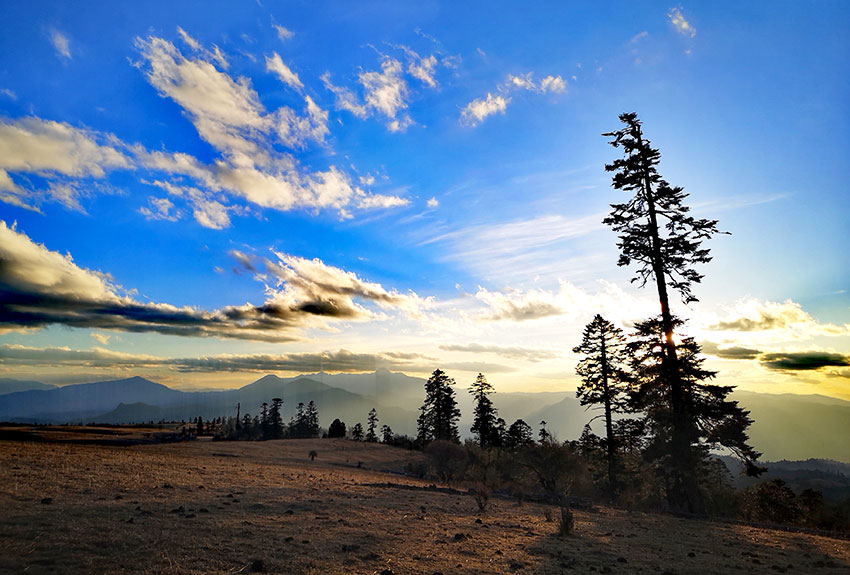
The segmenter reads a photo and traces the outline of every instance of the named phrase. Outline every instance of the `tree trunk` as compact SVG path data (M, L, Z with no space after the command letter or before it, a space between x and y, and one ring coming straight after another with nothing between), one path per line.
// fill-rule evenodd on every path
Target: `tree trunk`
M704 510L702 499L698 489L695 464L691 447L690 432L691 423L686 409L675 343L673 339L673 325L672 314L670 310L659 230L655 206L652 194L648 168L644 167L644 191L649 213L651 238L652 264L660 301L665 352L662 368L663 377L669 388L672 414L671 463L673 475L672 485L668 491L668 503L673 510L701 514ZM640 126L637 126L637 135L638 149L643 151L643 146Z
M607 446L608 478L611 491L616 493L615 472L615 451L613 427L612 422L611 401L608 383L608 369L606 349L605 335L603 331L600 335L601 357L602 380L603 388L605 415Z

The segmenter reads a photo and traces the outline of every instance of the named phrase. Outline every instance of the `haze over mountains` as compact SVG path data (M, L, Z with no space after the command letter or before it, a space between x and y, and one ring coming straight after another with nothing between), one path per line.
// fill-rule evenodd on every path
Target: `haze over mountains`
M382 425L387 424L397 433L415 435L416 418L424 396L424 379L379 369L375 373L352 374L317 373L289 378L267 375L241 388L223 391L183 392L139 377L57 387L33 381L0 380L0 420L31 423L72 423L76 422L125 423L167 420L190 420L200 416L205 419L236 415L236 404L241 404L241 413L257 414L261 404L277 396L284 399L283 415L286 422L295 413L298 403L314 401L318 407L321 425L326 428L335 417L351 426L358 422L365 423L369 409L376 408ZM750 412L754 422L749 431L753 445L764 454L764 460L824 458L850 463L850 402L816 395L778 395L738 391L733 396ZM573 391L538 393L495 393L492 400L508 424L521 417L536 430L546 420L548 429L560 439L575 439L595 413L580 406ZM472 399L465 389L457 388L457 398L462 415L461 434L469 435L472 413Z

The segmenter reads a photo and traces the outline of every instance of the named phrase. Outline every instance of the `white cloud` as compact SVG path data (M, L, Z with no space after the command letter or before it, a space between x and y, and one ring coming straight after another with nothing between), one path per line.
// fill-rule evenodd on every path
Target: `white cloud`
M677 32L685 36L692 38L696 36L696 30L685 18L680 7L673 7L668 14L668 17L671 23Z
M433 54L428 57L412 61L408 67L408 72L414 77L418 79L431 88L437 87L437 83L435 79L435 74L437 63L437 59Z
M369 112L366 106L360 102L356 94L348 88L334 85L331 81L331 77L329 72L325 72L321 77L321 79L326 88L334 94L336 98L336 110L346 110L361 119L365 119L369 116Z
M281 25L276 25L275 23L274 27L277 33L278 37L281 41L285 41L292 38L294 35L294 33L285 27Z
M508 287L501 291L492 291L480 286L474 296L488 308L476 318L486 321L509 321L520 322L569 315L574 323L579 318L589 318L598 312L611 321L620 325L628 325L635 321L656 315L658 312L657 303L653 302L651 297L642 299L631 295L612 283L600 281L601 290L591 293L567 281L559 280L557 291L545 289L533 289L521 290Z
M178 26L177 31L184 43L189 46L192 50L197 51L201 51L202 49L200 43L188 34L185 30Z
M279 280L279 290L270 292L275 302L293 308L299 306L321 309L329 316L351 319L377 319L382 317L360 304L357 300L373 303L383 310L400 310L410 317L421 317L425 309L432 304L431 298L423 298L412 292L405 294L385 289L381 284L364 280L355 274L327 264L318 259L311 260L275 251L278 261L265 260L268 272Z
M486 98L476 99L466 105L461 112L461 122L467 125L474 126L480 123L488 117L495 114L500 114L504 115L511 98L505 98L500 95L495 96L488 92Z
M157 38L136 41L147 64L145 71L152 86L182 106L202 137L223 154L211 167L204 166L189 156L177 154L142 153L147 166L193 177L211 192L227 192L261 207L285 210L300 208L337 209L342 217L351 217L347 207L393 207L405 204L407 200L367 194L352 184L349 176L333 166L313 173L303 169L291 155L278 152L276 143L291 149L304 149L311 141L322 145L328 133L328 114L309 96L305 96L305 108L303 116L286 106L268 113L247 78L234 79L218 69L203 56L188 60L170 42ZM208 227L221 228L229 224L228 210L233 208L209 196L190 195L194 214L197 221ZM275 53L267 62L267 68L293 86L304 86ZM390 110L392 103L392 91L375 78L374 101Z
M275 73L282 82L297 90L303 89L303 84L299 78L282 60L280 56L277 52L274 52L272 57L266 57L266 67L267 71Z
M552 93L562 93L566 91L566 83L561 76L550 76L552 75L544 77L540 84L540 90L545 93L547 92Z
M405 100L408 90L407 85L401 75L402 71L401 63L397 60L385 56L382 63L380 72L375 71L363 72L359 74L359 80L364 89L364 98L367 105L388 118L395 119L398 111L407 107Z
M203 139L225 153L257 154L261 151L251 137L252 132L263 132L268 129L270 120L264 116L264 109L246 77L235 81L228 75L220 71L211 63L203 59L187 60L174 45L164 39L152 37L145 41L137 38L137 45L149 65L146 72L149 82L165 97L171 98L189 114L196 128Z
M436 208L439 206L439 201L435 198L437 197L432 197L427 201L426 206L431 209Z
M51 42L58 56L70 60L72 57L68 38L62 33L57 30L52 30L50 36Z
M506 81L497 87L499 94L495 95L488 93L486 97L473 100L462 109L460 119L461 123L470 126L476 126L488 117L497 113L504 114L511 99L502 95L517 90L527 91L540 94L551 93L562 93L566 91L567 87L565 80L559 75L555 76L550 75L543 78L539 84L534 81L532 71L522 75L508 74Z
M97 341L102 345L107 345L109 340L111 336L110 335L97 332L91 332L91 337Z
M409 200L397 196L381 195L365 195L358 201L357 206L362 209L385 208L401 207L409 204Z
M115 147L107 142L111 138L102 136L92 131L76 128L66 123L42 120L33 116L16 120L0 120L0 168L12 172L26 172L49 176L51 173L77 177L104 177L106 169L130 167L130 159Z
M407 46L393 44L393 47L404 52L408 58L406 71L401 61L386 55L381 55L381 70L360 71L357 80L362 90L362 99L350 88L334 85L328 72L324 73L321 78L325 87L335 95L335 105L337 110L347 110L360 119L364 119L374 116L383 116L386 120L386 127L391 132L402 132L416 123L404 110L408 108L411 91L407 77L415 78L430 88L437 88L436 72L439 61L433 54L423 58Z
M3 88L4 89L0 89L0 95L3 95L13 100L17 100L17 94L13 91L11 89Z
M708 329L713 331L728 332L737 339L755 340L798 341L820 336L850 336L850 324L839 325L819 322L803 309L799 303L789 300L782 302L761 301L756 299L743 299L726 311L725 316L711 324Z
M0 120L0 200L21 207L38 211L38 205L44 201L56 201L73 210L84 211L79 202L80 196L84 194L74 180L105 177L107 170L133 168L131 159L118 149L120 145L113 136L99 134L92 131L73 127L65 123L47 121L32 117L15 120ZM31 173L44 177L47 181L47 188L39 190L27 189L15 184L10 176L16 173Z
M195 220L204 227L212 229L223 229L231 226L228 212L230 208L217 199L217 194L198 189L190 186L179 186L165 181L156 181L151 183L166 191L173 196L185 198L191 208ZM156 211L144 207L140 209L141 213L150 219L163 219L176 222L182 215L179 210L172 214L173 203L166 198L159 199L151 198L150 202Z
M327 124L328 118L328 112L320 108L310 96L305 96L306 116L300 116L290 108L286 107L279 108L276 113L276 133L281 142L291 148L304 148L309 140L321 144L329 133Z
M154 220L165 220L174 222L180 219L182 215L181 211L174 209L174 203L167 198L162 198L150 197L148 200L150 207L146 206L142 206L139 210L147 219Z
M507 80L510 86L514 88L529 90L536 90L537 88L531 77L533 75L530 73L525 74L527 75L521 76L509 75Z

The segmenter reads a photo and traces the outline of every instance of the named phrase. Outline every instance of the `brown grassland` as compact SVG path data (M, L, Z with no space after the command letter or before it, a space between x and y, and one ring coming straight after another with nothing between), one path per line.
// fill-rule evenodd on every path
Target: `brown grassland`
M421 459L421 454L385 446L340 440L317 439L258 442L194 442L124 446L0 440L0 574L227 574L259 572L289 574L612 573L850 573L850 542L807 534L620 510L601 506L589 511L575 511L575 533L560 538L556 522L546 520L547 506L493 497L484 513L464 490L434 489L431 482L401 475L407 464ZM319 453L314 462L307 457L311 449Z

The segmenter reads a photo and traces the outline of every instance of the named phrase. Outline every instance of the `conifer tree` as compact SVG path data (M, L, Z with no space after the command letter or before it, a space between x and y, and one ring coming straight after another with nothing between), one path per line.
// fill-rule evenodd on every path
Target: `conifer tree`
M585 326L581 344L573 348L573 352L584 356L576 366L576 371L583 381L576 392L581 405L602 405L603 413L597 417L603 417L605 422L606 438L606 455L609 487L613 490L617 490L616 467L617 439L614 432L613 414L625 411L627 406L628 378L626 367L625 339L621 330L598 314Z
M388 444L392 443L394 439L394 434L391 427L385 424L381 427L382 441L383 443Z
M281 412L283 401L281 398L273 398L270 406L268 409L268 425L267 423L268 433L267 437L274 438L279 438L283 437L283 422Z
M375 408L373 408L368 412L367 425L366 442L377 442L377 434L378 418L377 413Z
M363 430L362 425L359 421L352 429L352 438L356 441L363 441Z
M268 418L268 403L263 402L260 409L259 420L261 436L265 439L267 436L269 431Z
M717 220L695 219L683 203L687 195L681 187L671 187L657 171L661 153L643 136L641 123L633 112L618 116L625 128L602 135L613 138L609 143L616 148L622 147L625 156L604 167L613 173L613 188L634 194L626 203L612 204L612 212L602 221L618 233L620 254L618 266L636 265L637 273L633 280L643 286L652 279L658 292L661 310L660 326L663 337L663 353L658 382L669 397L669 457L666 471L668 504L675 510L702 513L704 508L697 481L697 455L691 442L695 416L690 411L675 342L673 337L674 323L668 288L678 292L685 305L698 300L692 293L692 285L700 282L703 276L693 267L711 261L709 251L701 243L718 233Z
M346 434L346 426L344 422L337 418L331 424L328 429L328 438L344 438Z
M318 409L313 400L308 402L304 416L304 431L306 437L316 437L319 435L320 427Z
M752 422L747 411L740 407L737 401L727 400L734 387L709 383L717 373L703 368L704 358L700 357L700 347L692 337L684 337L676 348L686 410L690 417L689 425L685 429L687 442L691 447L692 459L689 464L698 471L711 449L725 447L742 460L749 475L758 475L764 470L756 464L760 454L749 445L746 430ZM673 413L671 394L661 383L665 355L662 323L659 317L636 323L634 339L626 345L631 357L636 386L630 399L634 407L644 412L650 436L646 452L649 457L658 461L665 468L672 467ZM682 321L673 316L674 329L680 328Z
M459 442L458 423L460 415L452 386L456 383L440 369L436 369L425 384L426 395L425 400L420 410L420 415L418 419L418 440L423 443L435 440L443 440Z
M517 419L508 429L506 436L506 447L513 448L521 447L533 443L533 432L531 427L521 419Z
M498 412L489 397L494 391L492 386L480 372L474 383L470 386L469 391L474 401L474 419L471 430L479 444L483 448L497 445L501 442L497 426Z

